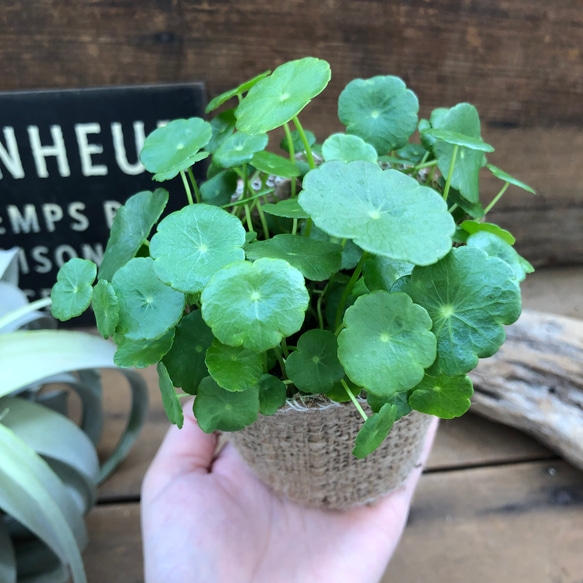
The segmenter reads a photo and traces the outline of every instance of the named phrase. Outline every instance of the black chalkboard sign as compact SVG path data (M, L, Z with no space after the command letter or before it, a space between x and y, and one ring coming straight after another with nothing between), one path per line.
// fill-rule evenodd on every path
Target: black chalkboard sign
M32 300L49 294L59 267L71 257L80 257L100 262L116 209L134 193L159 187L139 162L138 154L145 137L158 126L174 119L204 115L205 93L203 83L152 86L135 86L76 90L0 93L0 248L20 247L20 286ZM183 186L179 178L162 185L170 191L169 211L181 207L184 202ZM195 172L199 181L203 176L204 167Z

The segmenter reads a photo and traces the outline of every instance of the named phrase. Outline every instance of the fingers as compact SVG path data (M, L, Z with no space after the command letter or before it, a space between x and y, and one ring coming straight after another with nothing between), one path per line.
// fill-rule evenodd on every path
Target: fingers
M144 479L143 492L145 496L155 495L178 476L194 472L208 473L212 464L217 444L217 434L206 434L199 427L193 415L192 408L193 401L189 400L183 407L184 415L184 423L181 430L174 425L170 427Z

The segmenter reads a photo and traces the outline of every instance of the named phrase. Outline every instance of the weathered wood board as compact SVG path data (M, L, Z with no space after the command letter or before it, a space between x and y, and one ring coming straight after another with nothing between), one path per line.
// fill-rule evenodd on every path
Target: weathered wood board
M64 0L8 0L2 3L0 22L0 90L102 86L199 80L207 83L210 98L289 59L312 55L330 60L334 76L327 92L305 111L304 124L321 137L342 128L336 118L336 98L343 87L353 78L386 74L401 75L419 96L424 116L433 108L467 101L477 106L483 121L483 138L498 149L489 160L532 185L538 192L536 199L511 189L492 215L518 236L518 249L537 265L583 263L583 205L579 167L583 154L581 101L583 97L583 14L579 0L551 3L543 1L417 0L386 2L379 0L327 0L315 3L304 0L265 3L259 0L208 2L185 2L181 0L146 0L142 2L99 0L72 6ZM483 184L488 197L499 187L493 179Z

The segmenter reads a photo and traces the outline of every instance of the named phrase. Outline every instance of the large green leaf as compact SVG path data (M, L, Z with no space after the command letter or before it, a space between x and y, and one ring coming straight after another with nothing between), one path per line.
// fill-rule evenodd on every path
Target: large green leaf
M163 361L172 379L174 386L182 388L185 392L195 395L200 381L209 374L205 362L206 353L213 340L212 332L202 318L201 311L196 310L184 317L177 327L174 342L170 351L164 356Z
M181 317L185 303L185 298L183 294L163 284L156 276L153 265L154 261L150 258L134 258L116 272L113 278L112 282L119 304L119 317L118 332L130 340L154 340L165 334L170 328L174 327Z
M412 408L420 412L446 419L462 416L470 407L471 403L470 399L473 393L472 381L465 375L450 377L444 375L434 376L427 373L420 384L415 387L409 398L409 402Z
M383 290L389 291L394 283L400 278L411 273L414 266L412 263L394 260L381 256L375 255L367 258L363 266L363 274L366 286L370 291Z
M0 467L0 507L39 537L50 547L64 564L69 566L75 583L86 583L80 551L86 543L86 535L81 514L75 506L69 494L49 466L30 448L14 435L12 431L0 423L0 448L2 452L2 463Z
M114 363L118 366L124 368L144 368L157 363L168 353L172 346L174 337L174 328L170 330L157 339L131 339L116 335L115 340L118 344L118 348L114 356Z
M159 224L157 232L152 238L150 252L154 262L154 271L161 280L173 288L186 293L196 293L201 291L216 271L227 264L244 259L245 254L242 248L245 241L245 231L239 219L222 209L210 205L198 204L188 206L168 216Z
M211 125L200 118L194 118L173 120L166 125L153 131L146 139L140 155L140 159L148 171L154 174L162 174L158 178L167 180L175 176L181 171L193 165L200 157L199 150L208 143L212 135Z
M459 150L456 157L451 181L451 185L458 190L465 199L472 203L479 203L479 171L483 163L484 155L482 151L457 146ZM481 140L481 133L479 116L475 107L467 103L460 103L449 110L447 114L440 119L438 129L451 131L471 139ZM438 168L444 176L448 176L454 149L456 145L438 139L433 147L434 153L438 162Z
M265 133L283 125L299 114L306 105L325 88L331 77L330 67L328 62L310 57L288 62L276 68L272 75L258 82L249 92L236 109L237 129L250 134L258 134Z
M494 148L490 145L486 143L479 137L478 138L469 136L458 132L446 129L433 128L424 130L423 134L444 142L454 146L456 145L465 148L482 152L493 152Z
M390 432L396 419L397 407L386 402L378 412L372 415L367 419L357 435L355 442L355 446L352 453L356 457L360 459L364 458L378 448Z
M172 381L165 366L162 362L158 362L157 369L159 380L159 386L163 405L168 418L170 422L178 426L178 428L182 428L184 420L184 416L182 407L173 385Z
M257 83L262 79L268 76L272 72L268 70L258 75L252 79L238 86L237 88L229 90L215 97L210 101L205 110L205 113L210 113L219 107L224 103L235 96L240 95L248 91Z
M258 416L259 404L259 388L255 387L241 392L234 392L223 389L210 377L206 377L201 382L198 388L198 393L194 403L194 414L201 429L208 434L214 431L237 431L255 422Z
M431 264L448 253L451 248L455 225L444 201L434 190L420 185L416 180L392 169L383 171L375 164L359 161L348 163L335 161L326 163L308 173L304 179L303 189L299 196L299 202L320 229L333 236L352 239L361 248L376 254L421 265Z
M202 296L202 314L205 321L212 329L215 336L223 343L232 346L240 346L260 352L277 346L283 338L297 332L301 327L309 301L309 296L301 273L281 259L262 258L254 262L235 262L217 271L203 291Z
M229 391L244 391L258 386L263 372L263 354L249 350L240 346L235 347L226 345L214 339L207 351L205 360L209 373L218 385Z
M168 201L168 192L160 188L153 192L147 191L140 192L130 197L123 206L119 208L113 222L110 235L101 265L98 274L98 278L110 281L117 270L133 258L149 235L152 228L160 217Z
M267 134L251 135L241 131L238 131L227 138L215 153L215 160L224 168L230 168L240 166L251 161L255 153L262 151L267 146L268 140Z
M207 151L214 154L225 140L232 134L235 128L236 120L234 112L234 109L229 109L222 112L211 121L212 136L206 147Z
M322 281L327 279L334 273L341 269L342 251L342 245L313 239L298 235L282 234L267 240L255 242L248 247L246 254L249 259L255 260L265 257L283 259L300 271L305 278L315 281Z
M467 246L474 247L484 250L490 257L497 257L505 262L512 268L517 281L523 281L528 273L534 272L534 268L527 260L520 256L512 246L498 235L487 231L479 231L469 236L467 240Z
M414 268L412 274L399 280L392 289L406 292L413 300L428 311L433 321L433 331L438 340L438 354L437 363L441 371L448 376L464 374L476 367L479 358L491 357L506 339L503 325L512 323L518 319L521 309L520 289L511 268L503 261L494 257L488 257L484 251L471 247L461 247L455 249L442 260L431 266Z
M413 92L407 89L405 84L400 78L392 76L378 76L365 80L357 78L348 84L340 95L338 105L338 115L340 120L347 128L347 132L358 136L375 147L379 155L386 154L390 151L404 146L417 127L417 115L419 107L417 98Z
M497 225L491 223L475 221L476 220L466 220L459 225L461 229L468 233L470 235L483 231L495 234L496 235L510 245L514 245L515 239L513 235L508 231L503 229Z
M332 389L335 383L339 382L344 376L344 370L337 356L337 343L335 335L329 331L317 329L306 331L299 339L297 350L291 353L286 361L286 372L296 387L302 391L310 393L324 393Z
M367 401L373 412L377 413L387 403L397 406L396 418L395 421L408 414L413 410L409 404L408 399L411 391L404 391L402 392L397 392L388 397L379 397L371 393L367 393Z
M310 217L301 207L296 199L286 199L273 204L270 203L263 205L262 209L266 213L275 216L288 218L305 219Z
M61 267L57 275L57 282L53 287L51 293L52 303L51 307L53 316L58 319L64 321L80 315L89 307L92 294L92 285L97 273L96 265L92 262L81 258L72 258Z
M106 339L114 335L119 319L119 303L113 287L105 278L98 282L93 291L92 304L95 315L98 330L102 336Z
M338 133L328 137L322 145L322 154L325 161L339 160L345 162L350 162L356 160L361 160L376 163L378 157L377 152L374 147L355 135L350 135Z
M338 336L338 357L352 381L378 396L389 396L393 393L405 391L417 385L424 376L424 369L430 366L436 358L436 338L430 331L432 323L427 311L419 305L415 305L406 294L377 291L357 299L354 305L346 310L344 321L346 327Z

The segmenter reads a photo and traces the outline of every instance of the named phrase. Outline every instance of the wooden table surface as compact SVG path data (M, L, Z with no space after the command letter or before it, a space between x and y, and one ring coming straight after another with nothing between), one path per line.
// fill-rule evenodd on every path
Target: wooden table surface
M468 413L464 418L442 422L428 465L417 489L408 524L400 545L381 583L583 583L583 474L525 435ZM142 371L149 383L151 402L148 421L128 458L101 488L98 506L87 517L90 540L84 559L90 583L137 583L143 581L139 497L141 480L168 426L159 395L155 372L152 368ZM583 269L556 268L539 271L529 278L523 288L526 307L583 318ZM100 448L101 455L108 455L123 424L128 396L116 373L108 373L106 380L107 430ZM276 583L286 581L284 573Z

